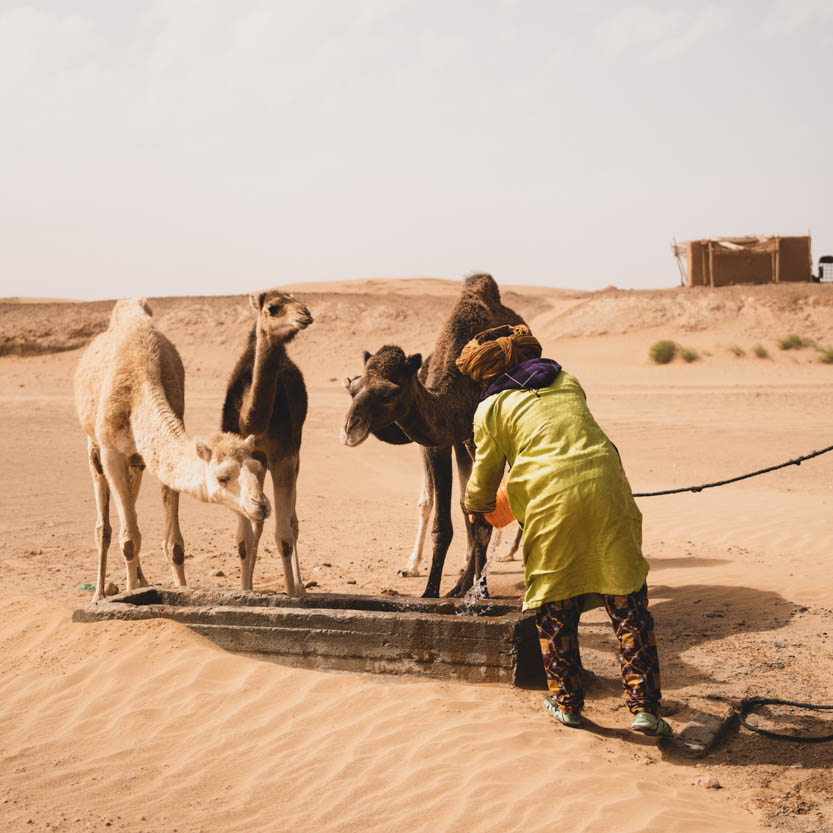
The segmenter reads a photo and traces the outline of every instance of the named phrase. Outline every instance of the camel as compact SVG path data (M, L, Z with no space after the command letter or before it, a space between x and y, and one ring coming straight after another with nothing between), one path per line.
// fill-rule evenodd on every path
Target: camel
M399 576L411 577L420 576L419 567L421 563L428 526L434 504L434 491L429 469L424 465L423 474L418 501L418 524L416 538L413 549L404 568L397 570ZM408 444L413 441L393 422L392 424L370 431L376 438L385 443L397 445ZM343 383L351 398L355 398L361 388L361 375L345 377ZM422 363L419 373L420 380L424 382L430 366L431 356L429 355ZM365 351L364 358L365 364L370 354Z
M397 570L397 575L404 577L416 577L420 575L425 539L434 504L434 491L429 468L424 466L418 501L418 521L415 543L405 567ZM389 444L399 445L411 443L410 439L395 423L370 432L378 439ZM508 551L495 559L499 562L511 562L520 547L523 530L518 526L513 542ZM343 378L344 386L353 399L361 389L361 375ZM431 357L430 354L423 362L419 372L419 379L424 383L430 365Z
M255 440L221 433L206 441L189 437L184 426L184 367L175 346L154 326L149 305L143 297L117 301L107 330L92 341L81 357L74 379L76 408L80 422L88 437L88 460L93 481L97 511L95 538L98 551L98 571L93 603L104 598L107 553L110 545L109 498L112 491L120 521L119 541L125 564L127 592L147 583L140 564L141 535L137 524L136 502L145 466L161 481L165 521L164 549L176 586L185 586L184 542L179 523L179 493L185 492L204 502L222 504L241 515L260 521L270 513L270 505L261 488L260 464L252 455Z
M303 595L305 591L301 577L297 547L298 523L296 512L296 485L299 469L301 437L307 410L307 395L302 373L287 355L285 345L313 321L307 308L291 295L274 289L250 295L250 303L257 316L246 346L231 375L222 413L223 431L254 436L256 453L264 459L273 481L277 547L282 559L287 593L291 596ZM241 517L238 522L237 544L241 567L241 587L252 590L253 574L263 522L255 520L253 524Z
M371 432L380 432L394 425L410 439L423 447L426 490L421 512L430 504L432 494L435 507L432 534L433 547L432 562L424 597L438 597L445 557L453 535L450 510L452 477L451 452L455 455L462 497L471 472L474 450L472 431L473 418L481 393L476 383L461 374L454 363L463 346L479 332L498 325L525 323L519 315L501 303L499 288L491 275L479 274L465 279L460 296L442 329L432 354L429 368L422 379L417 374L423 362L420 354L406 355L400 347L386 344L374 354L366 353L363 374L349 388L353 398L342 432L342 442L350 448L361 444ZM470 588L484 566L492 526L478 515L473 522L462 505L468 540L466 568L448 596L461 596Z

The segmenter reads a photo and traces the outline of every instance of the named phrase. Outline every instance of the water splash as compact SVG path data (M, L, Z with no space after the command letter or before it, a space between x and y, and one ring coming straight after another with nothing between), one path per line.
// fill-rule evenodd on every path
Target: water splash
M489 568L495 557L499 546L501 542L503 533L503 529L497 529L494 534L488 557L485 563L479 580L475 582L465 595L462 600L460 609L456 610L456 615L478 615L478 611L476 607L476 603L489 598L486 580Z

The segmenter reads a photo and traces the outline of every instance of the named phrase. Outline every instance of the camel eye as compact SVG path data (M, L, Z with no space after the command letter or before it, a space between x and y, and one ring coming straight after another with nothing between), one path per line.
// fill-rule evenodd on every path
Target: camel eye
M217 478L218 483L224 486L228 484L230 477L229 475L218 475Z
M272 316L276 315L280 311L281 307L279 304L273 304L268 307L269 314Z
M399 387L392 387L390 388L386 388L378 392L380 399L387 402L392 401L396 397L399 392Z

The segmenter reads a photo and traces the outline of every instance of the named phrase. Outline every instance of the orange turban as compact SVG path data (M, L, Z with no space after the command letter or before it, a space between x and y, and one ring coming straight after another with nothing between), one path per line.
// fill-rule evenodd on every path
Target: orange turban
M503 325L479 333L464 346L456 363L459 370L480 384L489 382L502 373L531 358L541 357L542 347L526 325Z

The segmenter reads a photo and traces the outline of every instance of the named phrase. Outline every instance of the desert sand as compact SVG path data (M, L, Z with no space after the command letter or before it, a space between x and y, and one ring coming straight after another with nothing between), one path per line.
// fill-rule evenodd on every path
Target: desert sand
M777 742L735 727L699 762L629 731L618 680L614 637L597 610L582 619L581 638L589 679L586 730L560 728L541 708L542 691L407 678L308 671L226 652L181 626L167 621L72 623L70 617L92 594L78 587L95 579L94 506L83 435L74 416L71 381L80 348L107 323L111 303L10 301L0 303L0 421L3 451L0 484L0 715L0 831L166 831L581 831L833 831L832 745ZM775 340L793 332L833 345L833 286L796 285L698 290L580 292L533 287L504 287L504 301L525 316L546 350L582 381L593 413L619 448L635 493L702 483L778 463L833 443L833 369L812 349L779 351ZM800 465L706 492L640 499L669 722L679 726L692 702L735 702L748 694L830 704L833 666L833 452ZM390 343L427 354L459 288L455 281L416 279L296 285L316 320L289 348L305 375L310 397L299 484L301 573L315 591L421 595L426 577L398 578L413 543L421 468L415 446L386 446L372 438L354 450L339 445L339 431L349 400L340 380L361 370L361 351ZM186 425L196 436L216 431L227 378L252 321L245 296L150 299L158 326L178 345L186 368ZM197 587L238 587L233 515L227 510L182 498L188 582ZM151 582L171 582L161 547L162 517L158 483L146 476L139 503L143 567ZM254 586L281 591L284 579L268 521ZM495 564L489 577L492 595L520 598L523 566L517 561ZM649 345L665 337L697 350L700 360L659 366L648 360ZM831 732L828 720L761 713L760 724L783 730ZM449 589L463 564L464 547L456 508L454 537L442 585ZM122 557L112 547L108 577L123 587ZM770 358L752 354L760 343Z

